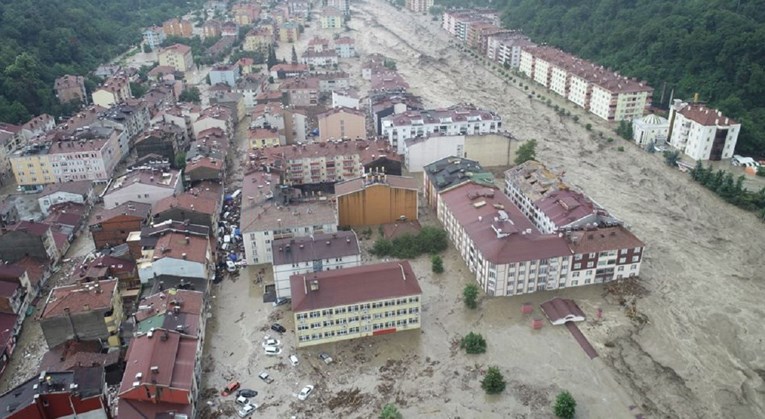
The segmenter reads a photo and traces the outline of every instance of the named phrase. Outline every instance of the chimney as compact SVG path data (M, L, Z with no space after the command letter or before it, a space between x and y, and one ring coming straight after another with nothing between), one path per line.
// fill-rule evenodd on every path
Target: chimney
M189 244L190 242L190 238L189 236L185 236L185 240L186 244Z
M182 259L186 260L187 259L187 255L186 253L182 253Z
M319 289L319 281L316 279L314 279L310 281L310 290L313 291L318 291Z

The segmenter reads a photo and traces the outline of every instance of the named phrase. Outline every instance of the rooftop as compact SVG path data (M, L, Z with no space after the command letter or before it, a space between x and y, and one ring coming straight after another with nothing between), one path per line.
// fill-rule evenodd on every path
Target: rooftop
M162 188L175 189L177 183L179 179L180 172L176 170L170 170L165 172L154 170L142 169L138 169L129 172L123 176L117 177L109 187L105 194L108 194L127 187L134 184L149 185Z
M345 195L361 191L370 186L377 185L383 185L397 189L407 189L417 191L419 190L419 184L415 178L381 174L369 174L358 178L339 182L335 184L335 195L339 197Z
M138 311L134 314L137 323L137 333L147 333L153 328L160 328L177 331L188 335L195 336L199 334L200 316L204 308L204 296L203 292L173 288L152 295L140 301Z
M135 337L130 344L126 356L126 364L124 376L118 393L121 398L130 399L141 397L147 397L144 390L142 395L125 394L132 390L147 384L159 387L171 387L175 389L184 389L190 391L193 383L197 342L197 338L183 335L175 331L167 331L159 329L151 333ZM156 372L152 372L152 367L157 367Z
M569 255L571 251L563 238L555 234L545 235L539 232L536 228L504 194L497 190L473 183L466 183L441 194L442 200L447 209L455 218L458 224L464 229L466 234L485 259L496 264L504 264Z
M535 201L535 205L557 226L564 226L574 222L593 213L597 208L595 204L581 192L564 189L553 191L537 201Z
M103 393L103 378L104 374L103 367L92 367L90 368L78 368L73 371L49 372L42 374L37 374L0 396L0 409L4 414L20 410L32 404L38 395L58 393L69 393L73 391L69 387L76 383L76 392L83 398L88 398Z
M538 161L530 160L505 171L505 179L509 181L520 190L522 194L529 198L532 202L536 202L553 191L570 189L563 179L564 172L555 168L549 168Z
M688 119L692 120L704 126L728 126L737 124L736 121L723 115L722 112L716 109L709 108L703 104L694 103L682 107L679 112Z
M70 314L74 314L88 312L92 310L104 310L109 311L112 307L112 300L117 284L118 280L107 280L88 283L57 287L52 289L40 318L47 319L62 316L68 311Z
M63 192L80 195L86 195L93 189L92 181L88 180L83 181L65 182L50 184L46 185L39 196L42 197L50 195L57 192Z
M594 253L617 249L631 249L640 247L644 247L644 243L623 226L604 227L592 230L571 231L567 236L572 251L577 254Z
M355 233L351 231L338 231L337 233L327 234L316 234L310 237L299 237L288 239L273 240L272 245L273 265L280 265L314 261L315 260L330 259L347 256L357 255L360 253L357 239Z
M172 52L177 53L184 54L191 52L191 47L181 44L175 44L162 49L160 53Z
M451 156L429 164L424 167L424 171L437 191L447 190L455 186L466 182L471 181L488 186L494 186L494 178L490 171L485 170L477 161Z
M165 258L169 258L181 260L187 260L203 264L208 262L207 255L209 244L207 237L202 237L194 235L187 235L175 232L163 235L158 239L153 256L160 259Z
M222 188L219 184L216 189L207 184L201 187L193 188L188 191L177 195L164 198L154 204L152 214L157 215L174 208L178 208L212 216L218 211L221 196Z
M48 224L38 222L30 221L20 221L18 223L6 226L6 230L11 231L22 231L34 236L41 237L47 233L50 228Z
M370 163L381 157L386 157L392 160L400 161L401 157L393 151L386 140L340 140L332 142L325 142L262 148L254 151L256 158L262 165L274 167L285 167L288 161L305 159L324 158L334 159L343 156L358 155L362 164Z
M94 212L89 224L91 225L99 224L118 216L133 216L142 219L146 219L151 213L151 204L147 203L141 203L132 201L128 201L111 209L102 208Z
M119 360L120 350L114 350L107 353L102 353L101 343L97 341L75 341L73 340L62 343L47 351L43 356L38 368L38 372L48 371L49 372L70 371L82 367L92 367L97 366L106 367L117 363Z
M329 116L341 113L344 114L349 114L361 117L365 117L366 113L356 109L344 107L334 107L336 108L331 108L324 112L319 114L316 116L318 120L329 117Z
M242 233L257 231L270 231L295 228L307 226L333 224L337 224L335 209L329 204L318 202L293 204L288 206L281 206L271 202L249 208L243 208L240 225Z
M432 124L447 124L465 122L496 121L501 121L501 119L496 113L471 106L461 105L456 105L448 108L433 109L427 110L412 110L389 116L384 118L383 121L390 121L393 126L402 126Z
M294 275L290 278L292 299L292 312L301 312L386 299L421 295L422 291L415 275L408 261L389 262L300 275Z

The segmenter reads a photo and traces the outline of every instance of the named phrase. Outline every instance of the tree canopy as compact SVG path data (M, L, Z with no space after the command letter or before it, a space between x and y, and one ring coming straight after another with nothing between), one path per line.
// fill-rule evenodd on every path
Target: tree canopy
M650 0L501 0L497 6L504 10L503 21L508 28L520 29L538 43L549 43L578 56L619 71L625 75L645 79L654 89L654 105L667 108L672 90L675 98L690 100L697 91L702 99L743 124L736 150L741 154L765 155L765 35L765 0L739 1L720 0L671 2Z
M32 116L42 113L57 115L65 114L66 106L59 105L53 89L55 79L65 74L85 75L126 50L141 41L141 27L158 24L171 17L178 16L201 1L171 0L156 1L138 0L15 0L11 2L0 2L0 122L22 123Z

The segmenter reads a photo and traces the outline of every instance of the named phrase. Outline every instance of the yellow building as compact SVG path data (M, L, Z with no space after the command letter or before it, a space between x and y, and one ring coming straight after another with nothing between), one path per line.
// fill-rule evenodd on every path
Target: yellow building
M249 129L248 137L250 149L255 149L276 146L280 145L280 137L277 131L261 128Z
M323 9L320 21L322 29L337 29L342 28L343 24L343 16L341 12L336 8L327 6Z
M159 59L159 66L169 66L174 68L178 71L183 72L190 70L194 64L192 54L191 47L181 44L174 44L161 50L158 55Z
M299 24L293 21L289 21L280 25L279 36L281 42L293 43L298 41L300 36Z
M409 261L396 261L384 263L297 275L290 277L292 305L298 348L369 336L374 336L419 329L421 324L421 302L422 292Z
M317 116L319 128L319 141L333 140L366 138L366 120L365 113L359 110L343 107L337 107L329 110Z
M414 178L372 173L368 173L362 177L335 184L339 224L341 226L375 225L392 223L402 220L417 220L418 214L417 183Z
M243 45L243 50L248 51L263 51L273 44L274 39L273 32L265 28L257 28L247 32Z
M11 169L18 185L23 187L48 184L56 182L54 173L48 153L50 148L50 144L35 144L23 149L18 150L10 156Z

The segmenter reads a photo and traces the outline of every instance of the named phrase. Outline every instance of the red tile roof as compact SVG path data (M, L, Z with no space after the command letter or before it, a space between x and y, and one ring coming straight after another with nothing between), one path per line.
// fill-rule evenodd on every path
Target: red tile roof
M26 270L28 276L31 284L34 288L43 280L46 270L47 261L28 256L14 263L13 265L20 267Z
M172 232L164 235L159 238L155 247L155 257L164 258L183 259L200 263L206 263L207 259L207 252L209 243L207 238L193 235L188 236L188 244L184 234ZM184 259L183 253L186 255Z
M120 351L117 350L106 353L101 352L101 344L97 341L67 341L51 349L44 354L37 371L56 372L71 370L81 367L104 366L109 366L117 363L119 360Z
M687 118L696 122L704 126L728 126L737 124L737 122L731 118L729 118L724 115L718 110L709 108L702 104L691 104L684 107L678 112Z
M8 298L11 298L21 286L20 281L16 280L9 279L5 280L0 280L0 296Z
M583 312L573 300L560 298L556 297L541 304L541 308L548 320L555 325L559 325L569 321L585 321L585 316Z
M299 275L294 275L290 278L292 298L292 308L293 312L309 311L318 309L400 297L413 296L423 294L418 281L408 261L396 261L391 262ZM318 290L311 290L311 281L318 281Z
M171 51L178 53L183 54L185 54L191 51L191 47L181 44L176 44L172 45L165 48L160 52L164 52Z
M577 254L594 253L618 249L631 249L640 247L644 247L644 243L623 226L616 226L614 227L607 227L591 230L574 231L570 233L570 245L573 252Z
M555 190L534 203L556 226L564 226L574 222L592 214L595 209L594 203L582 193L570 190Z
M52 318L64 315L66 308L72 314L85 312L93 310L100 310L112 308L112 298L117 285L117 280L102 281L59 287L52 289L40 318ZM98 283L98 287L94 286Z
M140 203L132 201L129 201L111 209L105 209L103 208L94 212L89 225L99 224L118 216L130 216L145 220L151 213L151 204L145 203Z
M83 181L64 182L46 185L39 196L42 197L50 195L57 192L66 192L79 195L87 195L92 189L92 181L87 180Z
M126 393L134 388L133 383L139 380L143 386L147 384L191 391L195 365L195 359L197 342L196 338L183 335L175 331L167 331L159 329L153 332L151 337L147 334L133 339L127 351L125 373L118 393L121 397L130 398ZM154 374L150 369L154 366L158 367L158 371ZM135 379L138 372L142 375L142 379Z
M180 313L200 315L204 307L204 297L202 292L182 289L171 289L146 297L140 301L138 310L135 314L135 318L139 322L159 314L172 313ZM177 311L174 309L175 305L179 307Z
M30 234L36 236L41 237L45 235L50 228L48 224L30 221L21 221L17 223L12 225L6 226L6 229L10 231L25 231Z
M164 198L154 204L152 212L155 216L174 208L180 208L184 210L191 211L203 214L213 215L217 212L218 204L217 200L203 198L199 196L195 195L190 192L185 192L176 196L172 196Z

